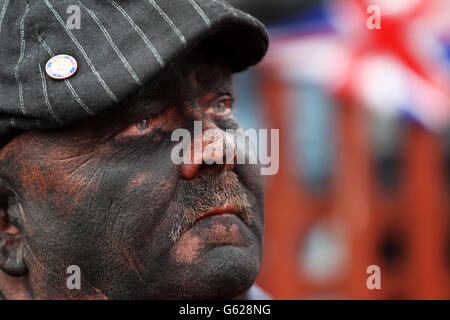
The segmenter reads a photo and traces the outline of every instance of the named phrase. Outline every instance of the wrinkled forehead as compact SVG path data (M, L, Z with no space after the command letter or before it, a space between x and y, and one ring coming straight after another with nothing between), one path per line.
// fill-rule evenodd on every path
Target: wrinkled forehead
M151 106L158 108L155 113L160 113L164 107L176 104L196 104L201 96L208 92L221 93L231 93L232 89L232 71L225 58L222 56L218 45L213 42L207 42L179 60L172 65L148 85L141 89L137 94L133 96L123 105L118 108L128 113L138 115Z
M153 81L139 92L136 97L148 98L148 96L158 97L166 97L184 100L192 99L206 90L211 90L220 83L231 84L232 70L222 53L220 41L212 40L205 42L171 65L168 69L164 71Z

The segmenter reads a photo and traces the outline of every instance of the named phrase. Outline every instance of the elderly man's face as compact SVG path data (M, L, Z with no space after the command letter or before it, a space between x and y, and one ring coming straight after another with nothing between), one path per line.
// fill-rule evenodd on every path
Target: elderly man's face
M175 165L170 158L175 142L171 141L171 133L178 128L186 128L193 134L194 121L201 121L203 129L215 129L219 136L226 128L237 129L239 125L233 113L231 86L231 73L226 65L197 52L157 84L111 112L65 129L28 132L17 137L1 151L1 165L9 170L2 173L6 191L2 204L0 232L8 233L13 240L0 260L2 269L21 278L0 275L0 288L6 298L15 296L11 284L19 282L30 297L45 298L234 298L244 294L254 281L259 270L262 247L264 201L259 167L255 165ZM81 290L69 290L66 285L67 267L75 264L81 269ZM222 214L199 218L208 211ZM14 257L7 263L7 255Z

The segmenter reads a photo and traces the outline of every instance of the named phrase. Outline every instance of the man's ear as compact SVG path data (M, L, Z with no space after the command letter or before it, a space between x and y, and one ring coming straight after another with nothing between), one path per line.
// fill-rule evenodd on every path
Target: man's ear
M27 270L24 260L22 235L17 226L17 218L14 214L14 210L12 206L20 206L15 200L11 201L13 198L10 191L6 189L1 185L2 181L0 178L0 268L6 273L11 276L18 277L25 275Z

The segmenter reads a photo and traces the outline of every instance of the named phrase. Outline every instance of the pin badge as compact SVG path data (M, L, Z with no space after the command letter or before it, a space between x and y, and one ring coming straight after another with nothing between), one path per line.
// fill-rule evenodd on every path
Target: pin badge
M77 71L78 65L76 59L69 55L62 54L51 58L46 65L46 72L51 78L60 80L69 78Z

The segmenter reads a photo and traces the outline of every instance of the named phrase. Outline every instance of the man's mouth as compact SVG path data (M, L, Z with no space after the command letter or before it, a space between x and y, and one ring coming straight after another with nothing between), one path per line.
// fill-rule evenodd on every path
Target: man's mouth
M172 228L169 235L173 242L176 242L183 232L190 228L198 221L204 218L219 215L230 214L235 215L244 222L245 225L249 226L252 219L252 207L247 198L246 190L239 182L236 174L230 172L217 176L203 176L194 181L185 182L180 187L177 207Z
M216 207L208 211L203 212L197 215L194 222L210 217L225 214L233 214L239 216L240 216L240 214L239 210L236 206L230 205L225 205L220 207Z

